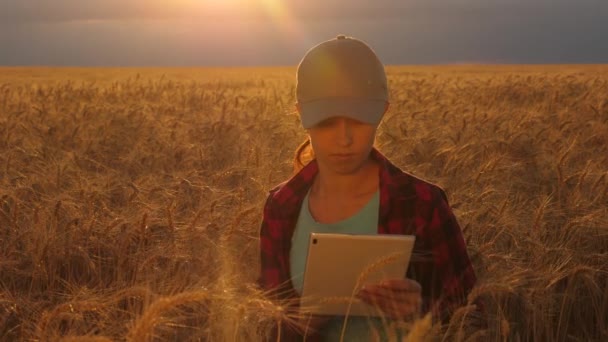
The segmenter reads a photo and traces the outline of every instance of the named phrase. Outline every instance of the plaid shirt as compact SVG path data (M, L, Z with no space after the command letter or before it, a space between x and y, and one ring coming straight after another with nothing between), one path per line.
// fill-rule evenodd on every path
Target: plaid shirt
M469 258L461 230L449 205L444 191L437 186L424 181L402 171L374 148L370 156L380 163L379 179L380 199L378 234L414 234L416 238L412 260L408 268L407 277L416 281L422 286L423 313L432 310L434 318L446 322L453 310L466 302L466 297L476 282L476 277ZM303 200L318 171L318 164L314 159L289 180L280 184L271 190L265 204L260 233L261 268L259 286L275 299L297 299L298 295L291 284L289 259L292 237ZM282 335L289 336L289 326L282 326Z

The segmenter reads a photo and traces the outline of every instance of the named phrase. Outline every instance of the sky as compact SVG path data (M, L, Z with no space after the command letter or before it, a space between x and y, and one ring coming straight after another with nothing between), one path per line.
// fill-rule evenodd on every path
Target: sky
M0 65L15 66L245 66L296 65L308 49L325 40L344 34L361 39L370 45L385 64L503 64L608 63L608 1L602 0L305 0L0 0Z

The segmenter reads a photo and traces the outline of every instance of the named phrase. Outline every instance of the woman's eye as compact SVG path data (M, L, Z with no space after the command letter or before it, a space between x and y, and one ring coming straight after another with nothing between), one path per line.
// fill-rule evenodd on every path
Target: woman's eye
M335 124L336 120L334 119L326 119L317 124L318 127L329 127Z
M316 127L323 128L329 128L338 125L340 122L340 120L345 120L346 125L355 126L359 126L366 125L366 123L358 120L347 118L339 118L335 117L333 118L329 118L318 123Z

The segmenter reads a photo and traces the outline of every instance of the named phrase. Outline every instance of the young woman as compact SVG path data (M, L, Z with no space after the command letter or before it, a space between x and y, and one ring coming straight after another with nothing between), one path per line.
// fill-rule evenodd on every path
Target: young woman
M436 320L447 321L454 309L466 303L466 297L476 282L476 277L467 253L461 230L441 188L406 173L390 162L374 145L377 127L389 107L387 82L384 67L370 47L359 39L339 35L310 49L301 61L297 69L296 107L309 137L296 151L294 176L271 190L265 204L260 234L261 268L259 281L261 287L276 299L298 299L301 291L309 234L313 232L328 232L358 234L416 234L414 252L416 257L409 266L407 276L367 287L358 294L359 299L379 307L390 319L407 320L430 311ZM282 324L280 331L282 340L299 340L304 333L313 340L333 340L340 336L343 317L316 317L301 324ZM373 319L349 317L345 340L368 340ZM312 159L304 164L302 157L308 153ZM293 300L293 310L297 310L297 300Z

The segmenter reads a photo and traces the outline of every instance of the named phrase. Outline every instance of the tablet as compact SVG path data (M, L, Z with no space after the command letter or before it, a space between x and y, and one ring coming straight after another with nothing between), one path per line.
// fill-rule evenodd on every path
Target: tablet
M380 314L375 308L366 304L354 296L361 287L368 284L374 284L386 279L405 278L415 240L415 235L370 235L311 233L304 275L302 294L300 298L300 310L306 313L321 315L376 316Z

